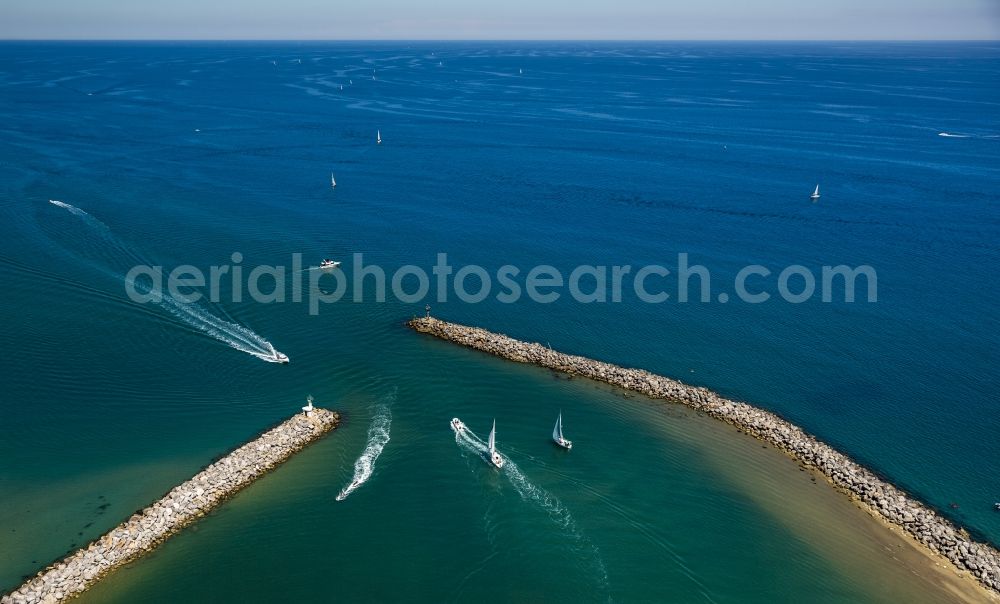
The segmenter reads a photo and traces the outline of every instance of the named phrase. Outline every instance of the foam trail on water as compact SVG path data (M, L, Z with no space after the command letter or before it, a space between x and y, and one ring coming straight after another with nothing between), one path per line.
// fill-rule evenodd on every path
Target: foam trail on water
M590 556L594 575L598 578L601 588L606 592L608 588L608 575L598 548L586 537L580 531L570 513L555 496L530 482L517 465L507 455L502 455L504 462L503 468L498 471L506 477L523 500L536 504L548 515L553 522L566 532L576 552ZM462 449L488 460L489 452L488 444L466 427L464 430L456 431L456 442Z
M351 482L343 488L336 497L336 501L343 501L355 490L365 483L372 475L375 462L390 439L391 413L389 403L381 403L375 406L375 414L369 427L366 447L361 455L356 461L354 467L354 472Z
M160 305L178 319L239 351L249 354L268 362L279 362L277 350L271 343L255 332L241 325L223 320L209 313L201 307L192 303L181 303L164 292Z
M548 513L552 520L564 528L569 528L574 523L569 513L555 497L530 482L515 463L508 456L503 456L504 465L501 471L509 480L522 499L535 503ZM465 449L486 458L488 454L488 445L470 430L466 428L456 434L456 442Z
M261 336L244 326L218 318L196 303L185 303L177 300L164 291L160 296L155 296L152 301L189 326L211 336L235 349L269 362L279 362L278 353L273 345ZM66 210L80 218L89 226L100 231L107 241L132 258L141 262L141 258L126 244L113 235L108 226L82 209L64 202L50 199L50 203ZM105 272L120 278L138 292L149 293L150 287L118 274L104 267L99 267Z
M106 229L106 225L95 219L83 210L72 205L58 200L54 200L50 199L49 202L54 205L66 209L75 215L82 217L88 217L99 224Z

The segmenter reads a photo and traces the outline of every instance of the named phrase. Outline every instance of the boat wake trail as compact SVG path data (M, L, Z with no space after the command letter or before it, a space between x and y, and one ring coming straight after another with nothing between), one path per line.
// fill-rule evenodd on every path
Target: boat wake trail
M995 139L1000 138L1000 135L994 134L974 134L960 133L938 132L938 137L955 138L962 138L985 139Z
M537 504L551 517L554 522L564 528L570 528L573 522L569 513L555 497L531 483L509 457L504 456L504 466L500 473L505 475L523 500ZM456 433L456 442L464 449L485 458L489 456L488 444L467 428Z
M50 199L49 202L54 205L66 209L73 214L82 217L87 217L100 225L106 229L107 227L95 219L83 210L65 202Z
M277 363L281 362L278 352L271 343L255 332L241 325L220 319L193 303L182 303L164 293L159 304L174 316L190 326L226 344L235 349L246 353L268 362Z
M552 521L565 532L570 539L573 548L580 559L589 559L592 573L598 580L601 590L607 595L609 588L607 571L598 549L579 529L570 513L555 496L534 484L527 478L513 460L504 455L504 467L498 471L505 476L523 500L536 505L547 514ZM456 442L463 450L488 460L489 452L488 444L467 428L456 432Z
M269 362L283 362L274 346L263 337L246 327L217 317L198 304L179 301L164 291L149 297L152 302L157 304L189 327L206 334L226 344L235 349ZM107 225L80 208L58 200L48 200L52 204L67 210L93 229L100 231L105 240L118 251L127 256L136 264L148 264L125 243L115 236ZM137 282L104 266L97 266L104 272L122 280L140 294L152 294L152 285Z
M354 472L351 482L343 488L336 497L336 501L343 501L355 490L365 483L372 475L375 462L390 439L391 414L390 404L395 395L392 394L388 401L377 404L375 408L375 414L369 427L366 447L361 455L356 461L354 467Z

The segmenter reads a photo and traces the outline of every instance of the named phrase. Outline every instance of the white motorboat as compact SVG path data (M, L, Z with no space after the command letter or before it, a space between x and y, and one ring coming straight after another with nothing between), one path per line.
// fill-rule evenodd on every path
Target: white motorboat
M325 259L320 262L319 268L324 269L332 269L339 268L343 264L339 261L335 261L331 259Z
M463 432L467 429L464 423L457 417L452 419L450 423L451 427L457 434Z

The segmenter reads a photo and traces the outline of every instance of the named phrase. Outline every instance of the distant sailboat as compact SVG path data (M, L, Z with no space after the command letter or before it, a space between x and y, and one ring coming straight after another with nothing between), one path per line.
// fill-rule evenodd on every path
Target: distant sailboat
M811 194L810 199L814 200L814 201L820 198L820 196L819 185L817 184L815 188L813 193Z
M504 460L496 450L495 443L495 420L494 420L492 429L489 435L488 442L489 461L498 469L502 468L504 464Z
M554 427L552 435L553 441L559 446L568 450L572 448L572 442L564 438L562 427L562 417L560 412Z
M378 130L377 133L377 144L381 145L382 144L382 140L380 134L380 130Z
M333 173L331 171L331 188L336 188L337 184Z

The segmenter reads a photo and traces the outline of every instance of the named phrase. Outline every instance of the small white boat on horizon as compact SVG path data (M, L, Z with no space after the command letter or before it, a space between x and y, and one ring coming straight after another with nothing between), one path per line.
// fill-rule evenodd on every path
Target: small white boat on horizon
M814 192L810 195L810 199L814 201L819 199L820 197L819 185L817 184L814 190Z
M488 460L492 465L498 469L503 469L504 461L501 455L496 451L495 440L495 428L496 424L494 418L493 426L489 435L488 442L488 450L489 456Z
M569 450L572 448L572 442L564 437L563 432L561 410L555 424L552 435L553 442L564 449Z

